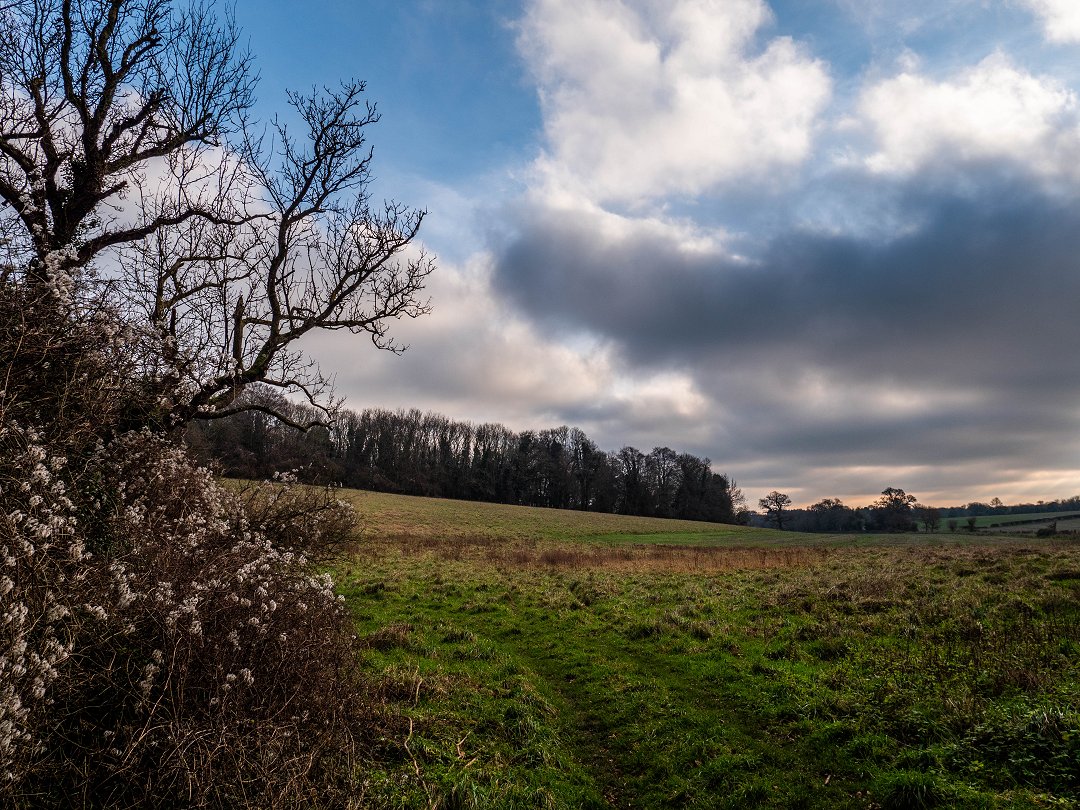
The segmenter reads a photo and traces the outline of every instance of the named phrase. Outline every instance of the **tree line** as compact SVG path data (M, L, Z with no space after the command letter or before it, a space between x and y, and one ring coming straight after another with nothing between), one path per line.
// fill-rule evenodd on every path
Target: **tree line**
M758 501L761 512L751 516L751 524L766 525L795 532L837 533L861 531L894 532L924 531L933 532L946 528L953 532L959 528L974 532L978 517L993 515L1013 515L1080 512L1080 496L1046 502L1006 505L995 497L990 503L972 502L963 506L937 507L920 504L915 497L898 488L889 487L882 491L881 496L870 505L852 507L835 498L826 498L806 508L794 509L789 495L774 490Z
M308 406L286 401L262 389L251 396L273 399L272 408L245 411L225 419L192 422L186 429L186 442L200 460L215 463L226 476L253 479L292 469L304 480L386 492L577 510L731 523L744 522L748 516L741 491L729 476L712 471L711 460L659 446L646 453L628 445L615 452L604 451L579 428L563 426L544 430L513 431L500 424L474 424L415 409L394 411L382 409L342 410L331 424L298 431L268 413L285 412L290 423L312 422Z

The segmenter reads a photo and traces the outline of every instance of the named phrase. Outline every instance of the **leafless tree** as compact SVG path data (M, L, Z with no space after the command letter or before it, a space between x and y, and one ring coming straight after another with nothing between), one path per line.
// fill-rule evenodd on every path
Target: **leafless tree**
M241 48L235 23L199 0L14 0L0 5L0 224L8 259L1 282L36 287L56 298L111 307L130 330L144 392L132 415L139 423L171 426L195 417L222 417L244 409L272 410L272 400L241 395L253 382L302 393L326 414L334 406L327 379L298 347L300 338L320 328L366 333L378 348L400 350L387 331L391 320L427 313L429 305L419 297L433 262L413 245L425 214L394 202L373 204L369 195L372 153L366 142L366 129L380 117L365 99L363 82L346 82L339 89L289 95L300 133L278 118L260 135L249 122L254 84L250 56Z
M919 504L915 504L913 507L921 521L923 522L925 531L929 533L936 532L940 524L941 518L940 508Z
M774 490L764 497L759 500L759 507L766 511L766 515L769 520L774 523L778 530L783 530L783 524L785 511L791 506L792 502L791 498L786 494Z

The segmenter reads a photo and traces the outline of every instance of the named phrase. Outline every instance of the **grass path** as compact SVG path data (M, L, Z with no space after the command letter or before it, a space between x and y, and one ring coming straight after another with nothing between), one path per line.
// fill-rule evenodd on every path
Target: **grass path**
M602 707L597 707L590 697L590 690L582 687L575 672L580 666L567 661L554 644L548 644L545 652L530 644L511 643L507 643L509 632L503 629L499 632L502 648L535 675L539 687L558 710L558 720L569 747L588 770L607 804L613 808L633 807L633 803L626 793L625 776L612 748L609 726L603 722ZM596 665L590 661L587 665L590 669Z
M1080 808L1080 545L953 535L874 537L765 536L739 527L713 528L611 523L619 518L471 505L412 498L389 518L370 511L368 537L334 573L366 644L366 664L407 745L388 737L369 780L371 807L406 808L764 808ZM411 510L419 528L411 533L401 515Z

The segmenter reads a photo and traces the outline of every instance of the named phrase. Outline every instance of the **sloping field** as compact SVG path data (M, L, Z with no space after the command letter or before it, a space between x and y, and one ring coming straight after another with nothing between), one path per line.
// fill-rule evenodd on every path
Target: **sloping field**
M976 517L976 524L977 528L998 527L1007 528L1016 524L1047 523L1054 521L1065 521L1070 519L1074 520L1080 518L1080 513L1072 512L1045 512L1039 513L1008 515L988 515ZM965 524L966 518L956 518L962 526Z
M694 521L628 516L390 494L356 490L342 490L340 494L358 509L362 536L371 542L394 539L454 541L555 542L662 544L705 546L805 546L969 544L974 540L965 533L868 535L864 534L832 535L784 532L776 530ZM995 537L983 534L975 542L994 542Z
M952 808L1080 807L1080 545L1074 541L988 541L984 536L907 536L910 546L861 537L859 547L837 545L842 540L746 529L349 492L365 516L366 536L335 568L335 579L354 616L373 690L387 716L374 760L365 764L365 792L359 806L382 808ZM678 536L678 545L651 541Z
M359 510L363 534L373 539L401 537L450 539L483 538L507 541L540 541L639 540L643 542L675 538L688 542L770 542L792 537L790 533L721 524L629 516L399 495L344 489L341 494Z

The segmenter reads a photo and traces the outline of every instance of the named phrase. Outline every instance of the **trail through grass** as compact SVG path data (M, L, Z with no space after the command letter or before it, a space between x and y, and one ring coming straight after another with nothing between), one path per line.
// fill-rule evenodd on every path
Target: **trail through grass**
M662 532L602 532L584 520L579 542L571 542L572 522L526 530L527 518L506 514L508 537L472 522L448 529L444 540L428 530L371 535L335 573L367 644L367 665L400 720L403 740L387 741L388 756L372 773L369 802L386 807L755 807L874 808L935 807L1076 807L1080 798L1080 546L1069 543L987 543L984 537L945 544L844 546L841 538L814 538L810 547L774 535L755 546L732 546L739 528L720 546L684 542L710 534L672 526L676 544L641 543Z

